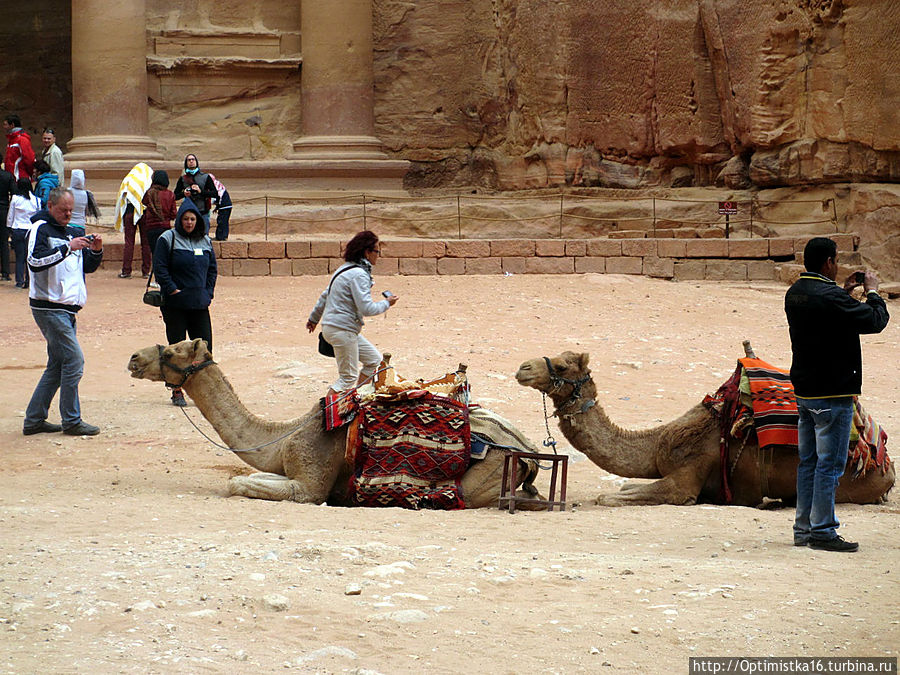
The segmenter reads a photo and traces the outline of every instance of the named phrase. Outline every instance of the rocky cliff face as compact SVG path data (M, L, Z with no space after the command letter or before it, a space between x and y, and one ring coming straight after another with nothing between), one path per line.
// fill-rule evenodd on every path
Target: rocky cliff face
M721 185L737 188L859 182L900 183L900 2L887 0L503 0L374 0L377 133L392 155L414 162L406 182L408 188L473 186L500 189L558 186L648 187ZM196 150L206 159L263 161L291 156L291 143L300 136L300 2L224 0L195 0L181 4L146 0L146 20L151 133L166 156L175 158ZM21 113L30 129L53 125L63 146L71 138L69 1L37 0L28 9L7 11L5 28L2 108Z
M548 0L469 0L407 3L396 0L376 0L376 72L378 133L392 152L416 163L406 183L411 187L477 184L501 189L567 184L621 187L722 184L734 187L791 185L823 182L900 181L900 40L900 3L865 0L684 0L580 3Z

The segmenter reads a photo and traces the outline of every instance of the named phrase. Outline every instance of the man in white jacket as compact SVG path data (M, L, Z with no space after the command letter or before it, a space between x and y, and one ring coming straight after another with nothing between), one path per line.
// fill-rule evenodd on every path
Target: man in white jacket
M83 436L99 434L99 428L82 421L78 393L78 385L83 374L84 358L76 334L76 316L85 303L87 296L84 274L96 271L102 260L102 238L98 235L80 236L68 225L74 204L72 193L62 188L55 188L49 195L47 209L38 212L32 219L33 227L29 236L27 260L31 275L29 297L33 316L47 342L48 363L27 407L23 430L24 435L62 431L67 434ZM62 425L48 423L49 407L58 390L60 394L59 403Z

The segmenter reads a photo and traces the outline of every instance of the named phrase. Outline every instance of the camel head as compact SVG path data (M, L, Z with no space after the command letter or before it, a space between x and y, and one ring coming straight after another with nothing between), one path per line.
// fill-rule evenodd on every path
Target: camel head
M185 372L190 373L196 370L196 365L211 362L212 358L205 341L198 338L166 346L158 345L149 346L135 352L131 357L128 364L128 368L133 378L145 379L153 381L164 381L175 386L183 384Z
M589 377L590 373L588 367L589 357L588 353L576 353L567 351L555 357L549 359L543 357L532 359L521 364L516 374L516 379L520 385L534 388L544 393L568 396L574 388L574 384Z

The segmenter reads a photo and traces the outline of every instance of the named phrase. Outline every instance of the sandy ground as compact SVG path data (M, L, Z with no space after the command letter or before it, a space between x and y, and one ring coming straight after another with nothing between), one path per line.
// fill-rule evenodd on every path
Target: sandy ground
M315 672L320 673L664 673L687 672L689 656L897 656L900 645L898 500L879 506L839 506L842 533L862 544L854 556L791 547L792 511L703 506L604 508L592 504L597 492L617 490L618 481L561 442L560 449L571 455L566 512L511 514L494 509L456 512L350 509L225 497L226 481L244 465L200 436L158 383L131 379L124 368L133 350L165 339L158 312L140 303L144 282L103 271L89 277L89 301L77 324L88 366L80 389L84 418L104 429L96 438L20 434L25 405L45 363L45 347L21 292L8 283L0 286L0 383L2 464L0 502L0 672L29 673ZM369 320L366 332L406 377L434 376L467 362L474 398L513 421L537 443L546 437L540 395L517 385L512 375L523 360L569 349L589 352L603 407L623 427L647 427L676 417L727 379L748 337L761 358L786 367L790 343L781 309L784 286L674 282L620 276L378 277L376 290L390 289L402 299L388 315ZM305 412L333 377L333 362L318 355L303 325L324 278L221 278L213 310L217 360L249 409L275 420ZM897 374L900 307L890 302L895 319L881 335L864 337L865 403L894 438L900 438ZM192 405L186 415L205 425Z

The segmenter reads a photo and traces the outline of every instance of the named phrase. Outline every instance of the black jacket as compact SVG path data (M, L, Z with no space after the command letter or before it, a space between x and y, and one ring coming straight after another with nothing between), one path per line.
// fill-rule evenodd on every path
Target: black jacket
M188 199L183 202L176 217L174 228L164 232L157 241L153 257L153 269L165 298L165 307L187 309L204 309L210 306L214 294L217 277L217 264L212 245L206 233L206 225L192 201ZM193 211L199 221L190 236L183 230L182 219L185 211Z
M189 199L194 203L201 214L206 215L210 212L211 206L213 201L218 199L218 192L213 181L208 174L199 171L193 175L186 173L179 177L174 191L175 199L178 200L185 198L185 189L190 186L195 184L199 186L201 190L199 194L190 196Z
M887 325L889 317L885 302L877 293L869 292L865 303L858 301L833 281L822 275L806 272L786 292L784 306L789 324L793 358L790 373L796 396L800 398L822 398L860 395L862 379L862 362L859 334L880 333Z
M16 181L13 175L7 171L0 169L0 211L9 207L12 195L17 193ZM0 228L6 225L5 219Z

